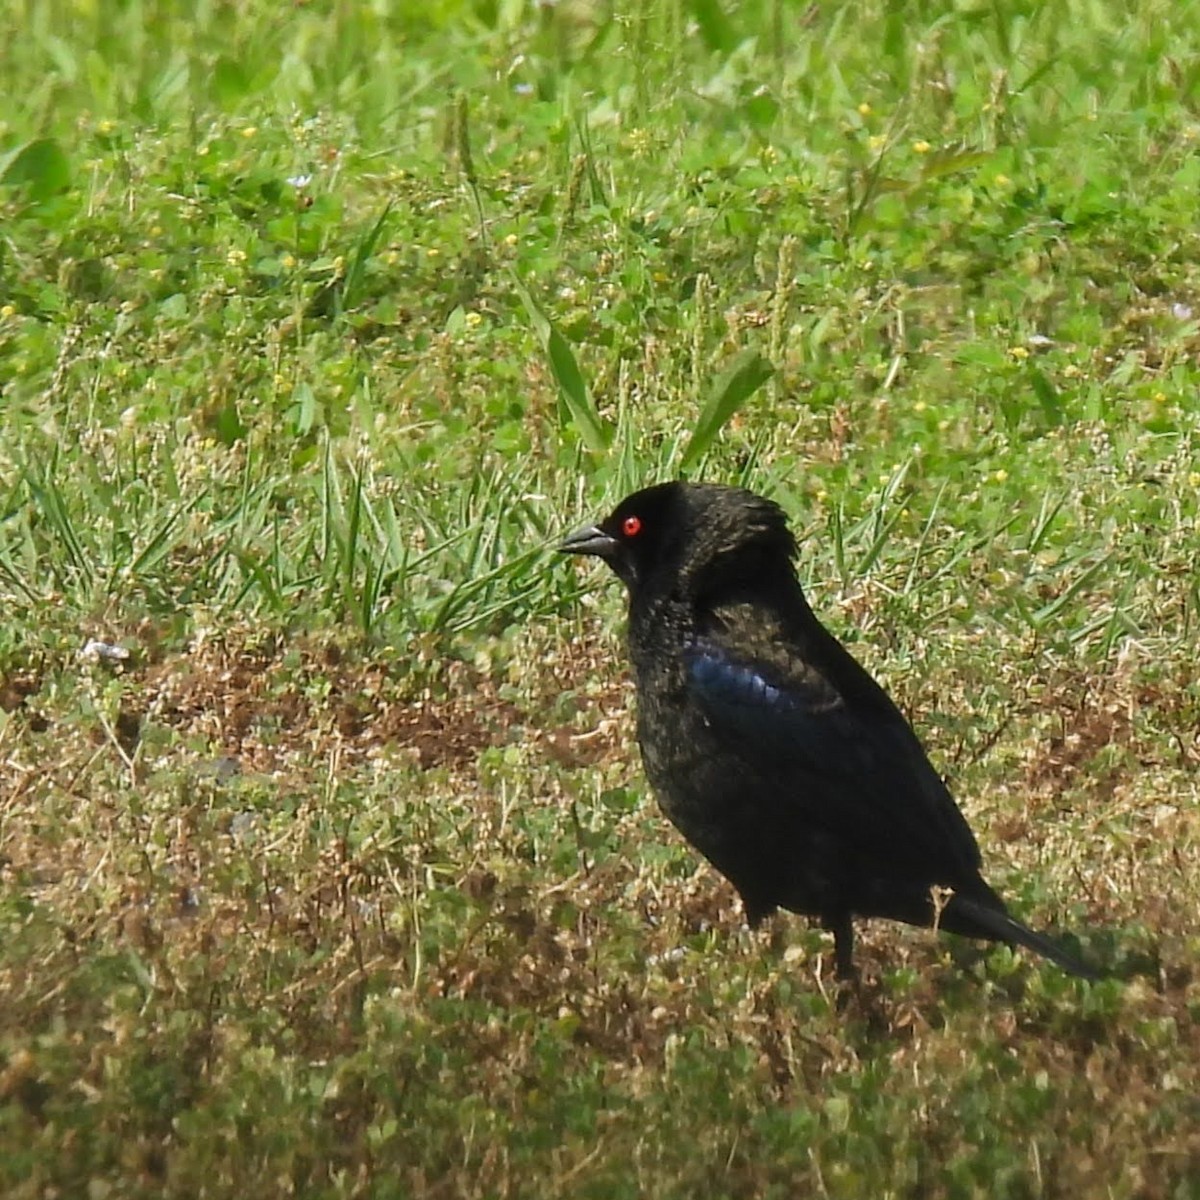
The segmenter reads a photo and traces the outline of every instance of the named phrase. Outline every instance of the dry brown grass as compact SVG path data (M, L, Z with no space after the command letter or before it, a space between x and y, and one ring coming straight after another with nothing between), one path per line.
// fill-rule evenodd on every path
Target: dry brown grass
M863 928L863 990L840 1013L823 936L782 917L757 937L745 933L731 889L688 855L643 795L630 738L628 695L603 637L555 645L528 639L504 667L449 662L417 686L403 668L321 644L209 643L130 668L118 678L57 663L7 679L2 774L6 944L0 1088L12 1133L39 1150L15 1196L93 1171L127 1189L182 1195L268 1178L311 1194L344 1172L352 1195L386 1172L423 1195L549 1195L580 1180L639 1180L703 1195L782 1185L851 1194L855 1154L883 1155L911 1194L955 1196L944 1166L1018 1137L1047 1195L1169 1195L1200 1154L1193 1097L1200 1092L1196 905L1186 866L1200 836L1195 807L1157 792L1186 766L1166 731L1185 700L1166 683L1065 674L1044 681L1040 712L1019 714L1021 746L1003 735L996 753L1027 763L1006 816L993 792L982 832L991 860L1036 877L1036 897L1054 895L1096 949L1142 974L1090 990L997 951L985 976L976 948L881 924ZM253 1131L255 1156L214 1168L212 1154ZM1097 754L1139 761L1135 779L1093 770ZM806 1152L781 1152L779 1121L799 1121ZM706 1141L685 1154L669 1148L699 1121ZM967 770L976 791L988 775L987 757ZM308 1129L309 1148L269 1128Z

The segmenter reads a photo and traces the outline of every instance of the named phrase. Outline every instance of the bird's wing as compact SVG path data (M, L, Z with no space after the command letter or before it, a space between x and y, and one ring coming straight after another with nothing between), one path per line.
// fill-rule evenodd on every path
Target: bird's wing
M704 637L684 648L689 690L717 731L741 742L747 751L774 759L809 761L832 774L853 776L875 765L876 754L870 741L862 738L841 694L815 668L799 660L765 663L760 656L739 652Z
M688 691L719 739L778 794L777 804L803 806L806 820L858 846L872 846L898 866L906 861L955 876L972 874L979 863L977 846L964 818L903 717L889 705L865 708L852 702L835 683L836 671L810 663L759 615L736 612L727 612L684 650ZM849 670L862 671L847 655Z

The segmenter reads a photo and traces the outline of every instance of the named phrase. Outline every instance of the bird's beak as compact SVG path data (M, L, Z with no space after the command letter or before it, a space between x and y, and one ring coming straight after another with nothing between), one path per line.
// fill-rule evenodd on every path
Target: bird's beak
M604 559L614 558L618 548L616 539L605 533L598 526L586 526L569 535L557 548L562 553L598 556Z

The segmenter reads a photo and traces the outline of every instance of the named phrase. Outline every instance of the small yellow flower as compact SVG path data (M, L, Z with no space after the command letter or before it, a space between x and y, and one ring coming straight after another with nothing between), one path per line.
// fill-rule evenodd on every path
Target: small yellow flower
M914 405L914 411L917 413L922 413L926 411L928 405L922 400L918 400Z
M156 238L161 236L163 232L162 226L158 225L153 225L149 232L151 237L155 237Z
M1200 488L1200 472L1193 472L1189 473L1188 480L1189 486L1193 488Z
M281 265L286 269L293 269L296 265L296 259L291 253L285 253L281 259Z
M400 255L398 251L394 250L389 250L384 256L384 260L387 265L394 265L400 261Z
M864 101L857 106L857 110L860 115L864 117L869 116L872 111L871 105Z
M1014 359L1021 360L1026 360L1029 356L1029 351L1027 347L1018 345L1010 348L1009 353Z
M426 251L426 256L431 259L439 257L441 253L440 249L436 247L429 247Z
M1153 394L1152 399L1155 404L1162 404L1166 402L1167 398L1166 394L1162 391L1158 391Z
M914 152L921 155L929 153L933 146L927 141L922 139L912 143L912 148Z
M476 311L468 311L465 316L464 321L467 327L471 328L475 328L481 325L483 321L482 315Z
M761 153L762 159L767 165L773 165L779 161L779 153L775 147L768 145L763 148Z
M627 144L635 157L642 157L648 154L652 147L652 138L647 130L639 128L631 130L627 136Z
M509 233L504 239L504 243L508 246L512 247L517 245L519 240L517 235L514 233Z
M1008 472L1002 468L995 471L993 475L993 480L997 483L1003 484L1008 479Z
M286 382L286 378L284 374L276 372L273 377L273 385L277 390L282 389Z
M109 119L102 119L97 124L96 128L98 133L105 135L111 134L116 129L116 123Z
M886 136L877 134L871 135L868 139L868 145L870 149L875 150L881 149L886 144Z
M828 493L824 488L818 490L815 497L819 503L823 503L827 501L828 497Z
M232 266L240 265L246 261L247 257L245 251L237 248L233 248L227 254L227 263Z
M1010 185L1012 181L1008 176L1002 173L998 173L995 177L994 182L998 187L1006 187Z
M5 304L0 309L0 319L6 319L14 315L16 310L12 304Z
M247 126L240 131L243 138L248 140L252 138L257 134L258 130L257 126Z

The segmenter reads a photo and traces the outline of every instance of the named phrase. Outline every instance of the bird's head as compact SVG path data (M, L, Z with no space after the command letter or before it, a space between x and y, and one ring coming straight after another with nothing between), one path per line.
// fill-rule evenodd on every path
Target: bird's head
M781 509L773 502L743 489L717 485L671 482L646 488L627 497L599 525L587 526L570 535L558 548L562 552L597 556L604 560L634 593L650 586L652 580L686 578L699 587L719 573L780 567L790 572L796 546Z

